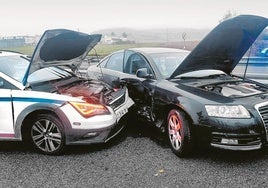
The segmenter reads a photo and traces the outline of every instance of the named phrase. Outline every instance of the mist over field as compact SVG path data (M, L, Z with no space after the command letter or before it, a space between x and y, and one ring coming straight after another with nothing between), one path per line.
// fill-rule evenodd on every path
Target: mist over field
M182 28L160 28L144 29L122 28L109 28L107 29L97 30L92 33L100 33L104 35L111 35L112 33L116 36L120 36L124 33L126 33L129 40L133 40L137 43L158 42L174 42L183 41L183 39L182 35L185 34L185 40L188 41L198 41L202 39L211 29L212 28L206 29Z

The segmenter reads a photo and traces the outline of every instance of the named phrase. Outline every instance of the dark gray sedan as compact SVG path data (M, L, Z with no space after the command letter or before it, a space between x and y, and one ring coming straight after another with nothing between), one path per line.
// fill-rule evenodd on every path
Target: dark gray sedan
M105 58L98 65L89 67L88 72L89 76L103 80L112 84L118 84L118 80L126 83L131 97L135 103L135 111L138 119L149 122L167 135L173 152L179 156L184 156L192 151L196 143L205 144L218 148L234 150L251 150L258 149L267 144L268 138L268 87L255 81L232 75L233 70L259 35L268 26L268 19L258 16L242 15L221 23L204 38L193 51L189 52L183 50L151 48L128 49L116 52Z

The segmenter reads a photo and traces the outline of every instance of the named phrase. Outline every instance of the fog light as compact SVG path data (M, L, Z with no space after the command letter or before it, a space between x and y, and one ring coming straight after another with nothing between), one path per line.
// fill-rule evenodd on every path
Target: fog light
M73 125L76 126L80 126L82 124L79 122L73 122Z
M221 141L222 144L237 145L238 145L238 140L236 139L230 139L222 138Z
M94 132L90 132L88 133L82 137L86 138L89 138L94 137L98 135L98 133Z

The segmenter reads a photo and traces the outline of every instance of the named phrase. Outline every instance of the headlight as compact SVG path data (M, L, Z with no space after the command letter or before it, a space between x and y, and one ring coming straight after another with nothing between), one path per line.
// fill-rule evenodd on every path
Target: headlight
M232 118L250 118L250 115L247 109L241 105L230 106L224 105L205 105L206 110L209 116L217 117Z
M101 115L108 114L110 113L108 109L104 106L99 104L93 104L81 102L70 102L70 103L80 114L86 118L88 118L97 115Z

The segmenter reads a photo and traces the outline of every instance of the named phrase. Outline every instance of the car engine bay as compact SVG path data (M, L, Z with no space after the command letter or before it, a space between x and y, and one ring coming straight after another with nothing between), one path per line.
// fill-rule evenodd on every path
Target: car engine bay
M252 83L241 81L236 81L238 82L233 82L210 84L201 86L200 88L206 91L212 92L223 96L230 97L242 97L254 95L259 94L263 92L267 92L268 91L267 88L262 87L258 85Z
M85 101L89 103L110 105L114 108L115 108L120 105L124 102L126 89L124 88L117 88L115 89L110 87L106 84L100 81L92 80L84 80L79 83L76 82L60 86L56 85L60 94L67 95L80 98ZM114 102L117 101L116 103Z

